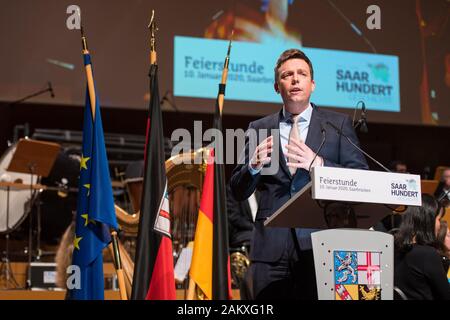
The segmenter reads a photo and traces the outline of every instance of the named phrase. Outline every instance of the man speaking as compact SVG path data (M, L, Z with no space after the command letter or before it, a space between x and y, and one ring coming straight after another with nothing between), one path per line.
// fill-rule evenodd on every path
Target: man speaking
M231 180L231 187L236 200L245 200L257 189L260 193L260 197L251 246L251 263L250 270L253 282L253 296L257 299L317 299L314 268L312 257L310 229L295 229L300 249L300 255L296 252L293 238L288 228L264 227L264 220L271 215L309 182L309 168L316 166L326 166L368 169L364 156L332 128L327 127L327 122L331 123L356 144L359 144L349 116L319 108L310 102L310 97L315 88L314 75L312 63L302 51L295 49L288 49L281 54L275 66L275 91L280 94L283 101L283 107L280 111L250 123L248 132L256 132L254 144L247 135L244 158L234 170ZM315 154L325 135L325 142L319 154ZM267 137L267 131L279 133ZM275 169L268 173L267 166Z

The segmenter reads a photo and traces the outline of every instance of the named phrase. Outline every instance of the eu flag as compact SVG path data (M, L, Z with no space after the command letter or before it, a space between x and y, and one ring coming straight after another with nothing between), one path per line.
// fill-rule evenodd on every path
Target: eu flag
M74 247L72 264L78 266L81 278L68 280L68 298L89 300L96 299L104 299L103 259L102 250L111 242L110 228L118 229L115 212L113 195L104 140L102 124L98 99L93 88L93 95L95 103L95 109L91 107L89 85L86 94L86 104L84 114L82 156L80 165L79 190L77 204L76 227L74 239ZM91 64L90 55L84 53L84 63L86 67Z

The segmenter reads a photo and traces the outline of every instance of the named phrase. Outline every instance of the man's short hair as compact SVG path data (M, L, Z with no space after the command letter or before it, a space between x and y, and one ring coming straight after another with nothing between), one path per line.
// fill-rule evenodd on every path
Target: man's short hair
M300 59L305 61L308 65L310 69L311 78L313 81L314 77L314 73L312 63L310 59L308 58L304 52L298 49L288 49L283 52L279 57L276 64L275 69L274 67L275 83L278 79L278 70L283 63L291 59Z

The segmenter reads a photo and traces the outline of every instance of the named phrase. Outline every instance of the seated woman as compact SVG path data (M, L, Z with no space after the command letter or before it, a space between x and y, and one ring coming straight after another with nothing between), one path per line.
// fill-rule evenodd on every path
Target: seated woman
M404 215L398 232L395 237L395 245L394 282L395 286L402 290L408 299L419 300L428 300L441 299L450 300L450 287L442 263L442 259L437 250L437 243L435 230L436 218L442 215L442 210L438 205L437 201L430 195L422 194L422 207L409 206Z

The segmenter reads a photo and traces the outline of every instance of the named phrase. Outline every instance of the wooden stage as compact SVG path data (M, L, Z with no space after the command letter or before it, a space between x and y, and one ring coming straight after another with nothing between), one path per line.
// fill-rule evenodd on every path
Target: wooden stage
M0 300L64 300L65 296L65 290L60 289L58 290L37 290L15 289L10 289L6 290L6 284L3 282L0 283ZM20 288L24 288L26 283L28 263L22 262L11 262L11 268L14 277ZM104 267L105 287L108 283L107 279L111 279L115 274L115 270L112 263L104 263ZM120 300L120 294L118 290L105 289L105 300ZM177 300L185 300L187 295L187 290L181 289L176 289ZM240 300L240 295L239 290L232 290L233 300Z
M12 289L10 290L0 290L0 300L64 300L65 294L65 290L56 291L48 290L41 291L27 290L20 290ZM120 300L120 296L119 291L111 290L105 290L105 300ZM177 300L185 300L186 298L187 291L183 290L177 290ZM233 290L233 300L239 300L239 290Z

